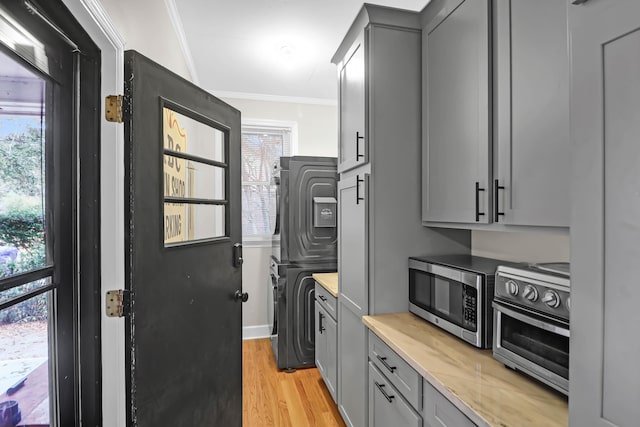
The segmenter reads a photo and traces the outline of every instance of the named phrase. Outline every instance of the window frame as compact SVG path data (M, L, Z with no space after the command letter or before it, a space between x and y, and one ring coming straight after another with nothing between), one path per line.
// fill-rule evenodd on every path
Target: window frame
M298 152L298 122L286 120L258 119L244 118L243 117L241 125L241 136L244 132L245 127L267 128L282 129L289 128L291 133L290 140L290 152L286 154L283 153L284 156L295 156ZM243 247L272 247L272 234L254 234L246 236L243 232L242 241ZM241 181L241 190L244 188L245 184ZM264 183L254 183L260 185L264 185Z

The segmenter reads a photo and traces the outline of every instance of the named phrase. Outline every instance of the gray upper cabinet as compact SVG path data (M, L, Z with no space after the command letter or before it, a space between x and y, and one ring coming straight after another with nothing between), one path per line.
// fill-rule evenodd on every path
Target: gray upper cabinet
M497 156L497 167L494 171L494 221L514 225L553 226L569 227L570 203L569 72L567 17L567 3L559 0L495 0L495 61L494 78L496 93L494 109L497 113L494 140L498 147L493 151Z
M491 184L489 163L490 145L490 101L489 70L490 10L488 0L435 0L428 7L433 15L423 30L423 81L424 87L423 116L423 176L425 188L423 199L423 220L438 222L488 223L490 219L489 189Z
M591 0L579 5L569 4L569 17L571 44L571 120L572 156L571 283L570 399L569 403L570 427L637 426L640 419L640 372L638 365L640 350L637 328L640 323L640 311L637 306L640 295L640 151L640 11L639 0Z
M499 224L525 226L569 227L570 206L569 68L566 2L554 0L434 0L424 9L423 42L423 221L426 225L454 226L458 224L485 229L501 229Z
M340 133L339 138L339 160L338 171L343 172L364 164L368 161L368 142L366 138L365 117L365 35L364 30L358 37L345 56L345 60L338 64L339 72L339 95L340 99L339 122Z

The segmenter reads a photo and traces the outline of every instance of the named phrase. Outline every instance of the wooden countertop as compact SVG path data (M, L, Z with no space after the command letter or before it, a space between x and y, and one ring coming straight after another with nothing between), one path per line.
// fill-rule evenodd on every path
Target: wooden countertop
M480 426L513 427L568 426L568 405L565 397L510 369L493 359L491 350L479 350L410 313L406 312L363 317L364 324L401 356L430 383L475 423Z
M316 280L316 282L322 286L337 299L338 295L338 273L336 272L334 273L316 273L311 276Z

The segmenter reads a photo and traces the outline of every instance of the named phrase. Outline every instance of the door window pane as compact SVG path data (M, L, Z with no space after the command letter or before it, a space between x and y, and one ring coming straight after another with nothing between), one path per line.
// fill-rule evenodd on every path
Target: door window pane
M164 238L165 245L197 240L217 238L226 236L226 205L184 204L164 203L164 210L165 214L164 221L165 221L164 228L165 231Z
M49 367L49 311L51 292L47 292L0 311L0 405L11 406L14 412L12 425L29 425L48 426L50 422ZM13 402L8 404L3 402Z
M165 107L164 106L163 111L164 145L165 149L179 152L218 162L225 163L225 152L224 147L225 137L225 133L220 130L198 121Z
M45 81L30 72L0 51L0 143L0 278L6 277L43 267L46 263L44 200L45 176L44 169L45 147L44 103L45 89Z
M165 107L163 111L163 181L164 207L163 224L165 245L172 245L190 241L226 237L226 188L228 169L225 161L225 133ZM180 203L172 202L169 198L188 199ZM193 199L193 203L189 203L189 199Z
M45 213L46 209L45 130L46 81L35 75L10 56L0 53L0 279L39 269L47 265ZM51 353L49 339L49 320L52 292L37 294L44 287L51 285L51 278L46 278L28 283L18 282L11 287L0 292L0 303L6 307L0 310L0 404L5 406L3 414L11 413L11 425L50 425L49 353ZM0 417L0 425L7 420ZM20 297L28 299L18 303Z
M225 200L225 173L226 169L191 160L185 160L169 155L164 155L164 197L192 198L202 199ZM183 166L185 173L181 174Z

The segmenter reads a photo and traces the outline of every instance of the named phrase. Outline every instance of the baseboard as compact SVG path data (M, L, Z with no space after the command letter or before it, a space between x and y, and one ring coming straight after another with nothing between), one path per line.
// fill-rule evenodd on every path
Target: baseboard
M247 326L243 327L243 340L249 340L253 339L266 338L270 336L270 330L269 325L258 325L254 326Z

